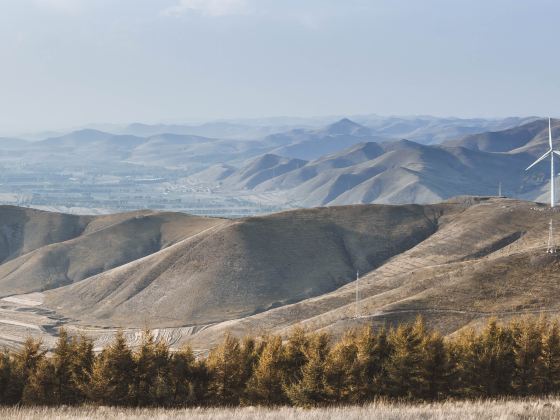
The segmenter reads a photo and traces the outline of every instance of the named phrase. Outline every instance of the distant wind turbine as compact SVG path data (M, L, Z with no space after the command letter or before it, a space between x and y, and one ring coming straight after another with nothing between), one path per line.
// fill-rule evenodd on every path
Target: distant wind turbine
M549 125L548 129L549 139L549 150L535 161L530 166L525 169L528 170L543 160L550 155L551 170L550 177L550 204L552 208L555 207L555 194L554 171L554 154L559 155L560 157L560 152L553 150L552 140L551 125L551 117L548 120Z

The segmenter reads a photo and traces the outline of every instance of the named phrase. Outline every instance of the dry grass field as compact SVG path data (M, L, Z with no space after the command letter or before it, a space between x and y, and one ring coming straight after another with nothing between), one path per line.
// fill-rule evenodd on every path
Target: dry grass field
M226 409L211 408L207 409L132 409L101 407L92 407L74 408L70 407L52 408L0 408L0 419L92 419L127 419L131 418L156 420L185 418L207 420L230 420L302 419L311 420L340 419L350 420L357 419L398 420L435 419L459 419L463 420L494 419L560 419L560 400L555 398L528 400L510 400L466 401L425 404L395 404L382 402L362 407L347 407L314 409L280 408L275 409L250 407Z

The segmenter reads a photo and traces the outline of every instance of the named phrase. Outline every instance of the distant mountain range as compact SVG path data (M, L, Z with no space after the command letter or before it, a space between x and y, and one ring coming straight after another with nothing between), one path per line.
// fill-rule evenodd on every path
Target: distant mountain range
M274 128L271 124L264 132L258 121L247 124L227 122L206 124L197 126L132 124L116 134L92 129L85 129L37 141L27 141L11 138L0 138L0 165L33 171L39 168L46 173L55 172L61 176L70 171L91 172L97 175L112 174L122 177L142 171L142 177L164 178L175 185L206 186L214 194L242 192L246 194L274 194L276 202L302 207L365 203L434 203L459 194L491 195L496 193L501 181L503 194L526 199L545 199L547 183L544 171L545 163L526 174L524 170L537 154L544 151L547 133L544 120L513 118L498 120L470 120L423 117L400 118L358 117L363 124L344 118L321 127L300 127L263 135ZM250 138L244 127L251 129L258 138ZM278 125L291 123L295 121L275 121Z
M536 117L513 117L501 119L484 119L478 118L468 119L432 117L428 116L394 117L365 116L352 118L353 120L367 127L377 135L390 138L408 139L423 144L438 144L453 139L458 139L467 135L493 131L499 131L522 125L536 120Z
M351 120L369 129L368 135L387 138L404 138L424 144L436 144L451 139L456 139L471 134L502 130L527 123L536 119L535 117L512 117L500 119L485 119L477 118L469 119L422 116L401 117L397 116L387 117L372 115L347 117ZM206 137L229 139L257 139L268 135L287 132L291 130L304 129L318 129L346 118L333 116L331 117L303 118L289 118L285 117L256 119L227 120L200 124L146 124L136 123L123 127L111 127L100 126L100 129L121 134L129 134L144 137L165 133L196 135Z
M513 196L539 199L543 198L543 190L547 188L547 178L543 176L546 162L528 173L523 170L546 148L547 126L544 120L537 120L508 130L471 135L459 140L449 141L439 145L424 145L407 140L351 143L360 139L368 139L371 134L370 130L348 120L343 120L323 130L291 132L274 138L284 142L289 137L293 143L273 150L272 154L267 154L259 157L237 170L231 170L218 179L212 178L208 182L220 182L225 188L261 192L281 191L290 201L306 207L315 206L365 203L403 204L408 203L434 203L459 194L480 195L495 195L501 182L503 193ZM340 144L350 145L346 149L304 162L297 158L306 153L314 157L315 151L329 150L340 135ZM245 182L247 172L251 174L251 182ZM559 131L560 126L555 125L554 132Z

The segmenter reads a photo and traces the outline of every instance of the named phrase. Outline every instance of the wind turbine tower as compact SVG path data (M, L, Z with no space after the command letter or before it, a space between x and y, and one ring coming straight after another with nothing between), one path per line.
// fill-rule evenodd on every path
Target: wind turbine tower
M552 138L551 125L551 117L548 120L548 130L549 150L546 152L528 167L525 169L528 170L549 156L550 156L550 206L553 210L555 206L555 194L554 159L554 154L560 156L560 152L553 150ZM552 222L552 216L549 223L549 237L547 249L547 253L556 253L556 247L554 243L553 220Z

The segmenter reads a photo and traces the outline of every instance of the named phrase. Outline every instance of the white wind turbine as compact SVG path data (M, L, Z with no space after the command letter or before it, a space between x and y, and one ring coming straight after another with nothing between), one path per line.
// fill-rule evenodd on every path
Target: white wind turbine
M553 150L552 138L551 127L551 119L549 118L548 122L549 128L548 132L549 136L549 150L535 161L530 166L525 169L528 170L543 160L550 155L550 163L551 167L550 178L550 204L552 208L555 207L555 194L554 171L554 154L559 155L560 157L560 152Z

